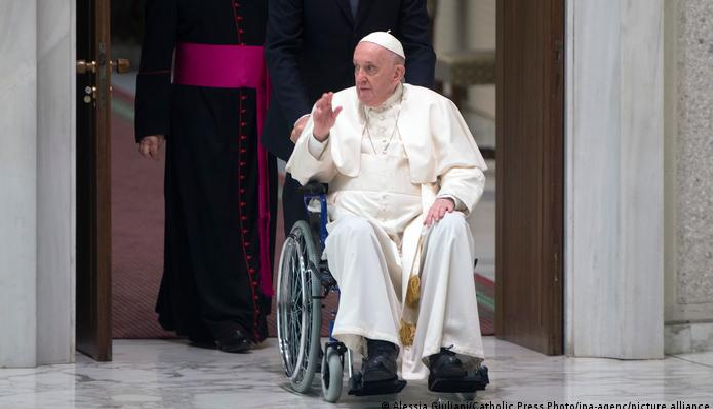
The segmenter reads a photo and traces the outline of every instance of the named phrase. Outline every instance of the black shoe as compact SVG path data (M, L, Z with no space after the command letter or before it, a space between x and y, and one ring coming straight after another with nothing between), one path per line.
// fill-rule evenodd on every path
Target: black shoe
M245 336L243 331L238 328L227 335L219 338L216 340L217 348L223 352L232 353L241 353L248 352L252 347L252 343L249 337Z
M216 349L215 338L211 335L204 332L197 331L197 332L188 335L189 345L193 347L205 349Z
M456 357L454 353L442 347L440 352L429 357L430 374L434 377L439 378L460 378L465 377L467 373L463 366L463 362Z
M487 368L481 365L475 372L469 372L464 369L463 362L454 355L456 354L443 347L440 352L429 357L429 366L430 372L428 380L428 389L434 392L438 392L457 393L457 392L470 393L480 390L484 390L486 386L489 382Z
M196 348L207 349L216 349L216 344L214 340L210 339L206 339L189 337L189 345Z
M362 368L362 378L363 382L372 382L392 380L397 379L397 365L396 360L399 353L398 346L390 342L381 340L373 340L367 339L367 349L368 357L363 361Z

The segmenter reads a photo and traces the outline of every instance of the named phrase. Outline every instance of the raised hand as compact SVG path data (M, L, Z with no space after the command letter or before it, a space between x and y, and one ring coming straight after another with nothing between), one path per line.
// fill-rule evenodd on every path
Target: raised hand
M338 106L332 109L332 102L333 92L323 94L321 98L316 102L313 114L314 127L313 132L314 137L320 142L326 140L329 134L330 129L334 125L336 118L342 110L343 106Z

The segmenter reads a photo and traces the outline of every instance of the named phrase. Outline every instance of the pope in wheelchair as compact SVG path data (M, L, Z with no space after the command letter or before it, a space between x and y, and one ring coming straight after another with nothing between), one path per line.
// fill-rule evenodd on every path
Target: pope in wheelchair
M318 100L285 168L299 183L318 182L327 183L328 224L323 256L341 294L331 334L333 341L322 362L323 389L325 381L339 384L340 393L331 392L331 401L340 395L345 350L358 351L364 356L360 372L351 375L351 394L360 395L400 392L408 379L428 379L428 389L438 392L471 392L484 389L488 382L480 331L474 279L474 242L468 218L483 193L486 165L461 114L450 100L426 88L404 83L405 58L402 45L392 34L377 32L364 37L354 50L355 86L339 92L325 94ZM292 347L293 355L303 354L301 362L293 365L306 365L308 356L320 348L313 346L301 352ZM286 331L285 317L278 312L278 330ZM319 311L322 297L318 290L313 295ZM303 312L308 299L294 300ZM307 319L298 324L303 331L312 323ZM307 260L316 271L321 260ZM303 287L315 284L303 278ZM281 346L284 359L289 348ZM288 375L294 376L296 367Z

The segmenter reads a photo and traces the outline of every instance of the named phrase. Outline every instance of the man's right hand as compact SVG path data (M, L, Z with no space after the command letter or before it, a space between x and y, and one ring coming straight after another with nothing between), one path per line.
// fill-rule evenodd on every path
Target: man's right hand
M327 139L331 128L334 124L337 117L344 107L338 106L332 109L332 101L333 93L330 92L322 95L315 105L315 108L313 114L314 125L313 134L316 139L321 142Z
M294 143L296 143L303 131L305 126L311 115L305 115L296 122L294 126L290 136L290 140Z
M153 135L151 136L147 136L142 139L139 146L139 151L141 155L148 159L159 160L159 155L160 149L164 141L165 137L164 135Z

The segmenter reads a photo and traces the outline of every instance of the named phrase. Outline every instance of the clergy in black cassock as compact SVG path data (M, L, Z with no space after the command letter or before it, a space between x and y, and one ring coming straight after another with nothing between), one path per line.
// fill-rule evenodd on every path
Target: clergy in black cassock
M262 46L265 40L267 0L148 0L141 64L137 80L135 110L135 136L143 155L154 158L162 140L166 139L164 272L156 306L161 326L200 344L217 342L218 348L227 352L242 352L250 349L251 343L263 340L267 335L266 315L270 312L276 205L276 166L274 158L263 150L258 139L266 109L269 87Z

